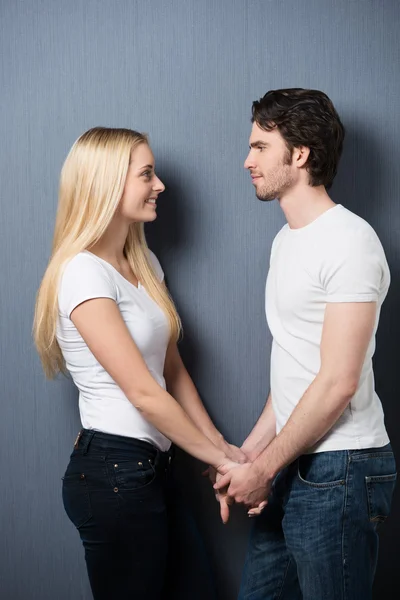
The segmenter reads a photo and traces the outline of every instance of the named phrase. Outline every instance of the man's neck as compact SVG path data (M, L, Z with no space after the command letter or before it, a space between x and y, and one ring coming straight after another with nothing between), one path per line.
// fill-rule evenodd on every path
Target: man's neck
M304 185L294 187L283 195L279 200L280 205L284 213L290 228L295 229L301 228L306 226L316 219L325 212L336 205L329 196L324 186L313 187Z

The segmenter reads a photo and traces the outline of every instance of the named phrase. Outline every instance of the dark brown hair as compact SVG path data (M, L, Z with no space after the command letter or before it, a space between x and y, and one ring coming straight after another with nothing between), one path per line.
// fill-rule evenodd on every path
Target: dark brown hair
M256 122L260 128L269 131L276 127L284 139L290 151L295 147L304 146L311 150L306 164L311 186L324 185L327 189L331 186L336 174L343 146L345 130L331 100L322 91L297 88L268 91L259 101L254 101L252 107L252 122Z

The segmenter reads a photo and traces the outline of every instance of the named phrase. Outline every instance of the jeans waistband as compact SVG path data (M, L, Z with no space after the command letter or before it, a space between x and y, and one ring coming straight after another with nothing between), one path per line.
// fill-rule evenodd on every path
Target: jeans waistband
M168 451L163 452L155 446L149 442L133 438L92 430L82 429L77 436L74 446L74 452L84 455L91 454L102 454L111 456L119 454L124 454L126 458L139 456L147 460L151 460L152 464L161 463L171 463L174 453L173 446Z

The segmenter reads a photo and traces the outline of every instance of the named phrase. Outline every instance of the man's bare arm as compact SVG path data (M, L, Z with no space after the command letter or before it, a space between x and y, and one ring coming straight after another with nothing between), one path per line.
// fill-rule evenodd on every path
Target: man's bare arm
M321 367L318 374L303 396L283 429L257 460L259 467L263 466L270 477L274 477L281 469L307 450L313 447L334 425L346 408L357 389L365 357L375 324L376 312L376 303L328 303L325 313L321 344Z
M333 426L345 410L357 389L366 353L375 327L376 311L376 302L368 303L329 303L326 308L321 343L321 364L320 371L299 402L285 426L252 464L237 468L223 476L217 485L222 487L230 483L228 494L252 507L266 499L271 483L279 471L317 443Z
M258 420L250 433L240 448L246 455L250 461L254 461L265 449L275 437L276 433L276 420L272 405L271 393L269 395L266 404Z

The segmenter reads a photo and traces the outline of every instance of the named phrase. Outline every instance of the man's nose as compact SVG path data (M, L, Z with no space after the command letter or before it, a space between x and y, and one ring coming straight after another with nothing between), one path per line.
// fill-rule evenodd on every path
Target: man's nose
M254 162L251 151L250 151L247 157L244 162L244 168L247 169L254 167Z

